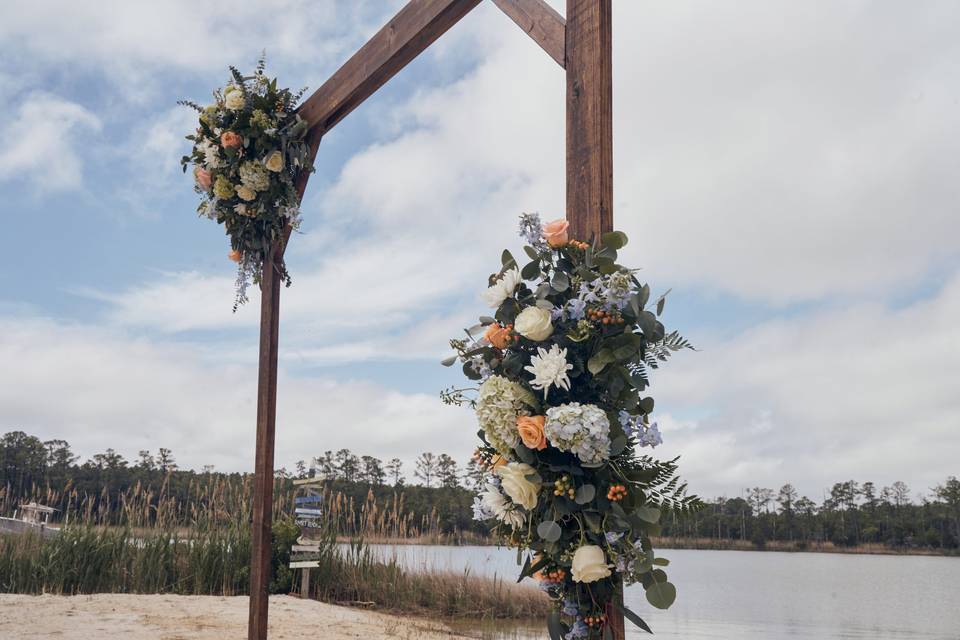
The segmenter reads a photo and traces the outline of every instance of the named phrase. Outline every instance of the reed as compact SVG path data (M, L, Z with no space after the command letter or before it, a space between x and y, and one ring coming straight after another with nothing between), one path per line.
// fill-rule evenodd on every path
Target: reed
M242 595L247 593L249 576L251 492L249 483L224 482L214 477L191 487L187 499L170 497L163 486L156 490L138 485L118 496L80 495L68 489L59 495L48 495L63 505L69 520L57 536L45 538L35 534L0 535L0 592L33 594L138 593L165 593L199 595ZM395 494L388 502L378 502L371 492L360 505L342 494L328 493L318 561L321 566L310 573L314 595L321 600L420 615L479 617L526 617L542 615L548 606L545 596L536 588L497 578L423 568L413 570L402 566L395 557L379 557L366 542L341 543L345 536L421 540L427 542L466 540L443 532L436 512L418 519L405 510L403 494ZM288 567L291 548L301 533L290 519L293 492L279 494L273 534L273 593L284 593L294 589L294 575Z

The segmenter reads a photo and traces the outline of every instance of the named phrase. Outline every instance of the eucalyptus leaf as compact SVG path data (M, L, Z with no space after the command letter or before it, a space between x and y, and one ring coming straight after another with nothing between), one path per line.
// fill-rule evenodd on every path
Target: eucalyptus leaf
M453 365L457 361L458 355L455 354L441 361L441 365L448 367Z
M611 442L610 447L610 455L613 456L619 455L626 448L627 442L627 438L623 435L615 437Z
M584 484L576 490L574 499L577 504L583 505L592 501L596 494L596 489L594 485L590 484Z
M551 280L551 287L558 292L566 291L569 287L569 278L561 271L556 271Z
M525 280L532 280L536 278L540 275L540 265L538 261L533 261L526 264L521 271L521 277Z
M642 520L651 524L655 524L660 520L661 512L659 508L647 506L641 506L634 509L634 513Z
M502 267L504 271L508 270L512 268L516 267L516 262L510 251L505 249L502 253L501 258Z
M618 231L614 231L603 234L602 238L602 242L605 247L608 247L616 251L626 246L628 239L625 233Z
M667 609L672 605L676 598L676 588L671 582L655 582L647 588L645 593L647 601L653 606L659 609Z
M548 542L555 542L560 539L562 532L560 525L556 522L551 520L542 522L537 526L537 532L540 537Z

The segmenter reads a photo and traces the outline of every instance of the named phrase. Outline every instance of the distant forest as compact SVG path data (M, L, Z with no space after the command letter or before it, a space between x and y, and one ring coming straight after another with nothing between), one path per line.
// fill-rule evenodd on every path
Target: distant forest
M707 499L705 508L692 516L663 515L661 536L694 541L734 542L760 548L819 548L826 544L853 549L867 544L900 550L929 550L954 554L960 550L960 481L953 475L915 499L911 488L901 481L884 487L852 480L835 483L819 504L787 483L777 490L761 487L746 488L740 497ZM479 539L486 534L483 525L472 520L472 490L483 476L473 460L461 465L449 455L424 452L415 462L410 483L399 459L385 461L345 449L325 452L310 461L297 461L291 470L277 469L277 492L280 506L291 505L295 478L320 476L329 495L338 501L338 526L347 534L370 533L371 512L388 513L413 525L401 529L409 535L442 534L454 539ZM140 451L135 460L128 460L111 448L81 463L65 440L40 440L21 431L11 431L0 437L0 515L7 515L23 500L36 499L68 513L81 507L109 514L119 510L125 494L134 491L180 502L183 514L191 513L191 503L206 494L198 488L217 483L238 487L250 485L250 474L222 473L208 466L198 471L179 469L172 450Z

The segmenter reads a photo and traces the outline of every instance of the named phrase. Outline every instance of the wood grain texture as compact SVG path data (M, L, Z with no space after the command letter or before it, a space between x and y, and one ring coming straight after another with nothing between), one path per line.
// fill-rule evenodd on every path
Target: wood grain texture
M248 640L266 640L267 632L269 584L271 569L271 542L273 491L273 473L275 438L280 291L282 284L276 266L282 258L279 242L268 253L262 268L259 370L257 398L257 417L255 471L252 522L250 592Z
M478 5L481 0L412 0L304 102L298 112L312 127L318 126L328 131L470 11Z
M613 229L612 208L613 189L612 116L612 29L611 0L568 0L566 23L566 65L567 87L566 153L567 178L566 213L571 225L571 236L582 240Z
M562 67L565 67L565 19L543 0L494 0L492 1Z
M257 406L254 494L252 517L250 591L248 626L248 640L266 640L267 636L271 549L277 381L278 375L279 307L282 282L276 266L282 264L284 252L292 230L288 224L281 238L270 251L264 263L261 284L261 306ZM315 158L324 132L321 128L309 130L307 141L311 164ZM302 200L311 173L301 172L295 184L298 200Z

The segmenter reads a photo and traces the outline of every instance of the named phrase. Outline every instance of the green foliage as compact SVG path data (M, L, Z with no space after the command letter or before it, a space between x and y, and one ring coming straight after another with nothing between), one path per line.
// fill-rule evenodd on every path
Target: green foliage
M677 460L661 461L637 454L637 447L659 445L659 430L650 422L655 400L641 394L649 384L648 370L656 369L675 352L694 347L676 331L667 332L661 320L666 293L649 308L650 287L636 279L635 272L617 263L617 252L627 244L627 235L616 230L591 243L574 240L554 247L542 240L539 219L523 215L519 228L530 244L523 249L529 260L518 274L516 260L508 250L501 254L501 270L491 277L485 299L496 308L493 318L481 318L482 339L474 329L450 343L468 379L484 381L476 402L468 389L447 389L440 397L449 404L470 403L477 411L482 430L478 457L491 472L504 459L508 465L493 472L504 477L502 488L494 481L480 495L478 508L491 519L493 531L505 543L528 553L520 575L546 574L545 587L556 602L576 603L576 615L566 606L570 624L588 625L594 637L610 630L599 622L622 577L628 583L643 583L652 606L667 608L677 595L662 568L655 568L651 537L659 533L662 512L690 514L703 505L677 476ZM574 579L575 553L601 554L605 566L616 567L610 576ZM516 442L518 417L541 416L545 425L544 446ZM535 485L536 500L515 501L505 475L520 472ZM547 624L552 637L560 633L566 623L561 617L550 617Z

